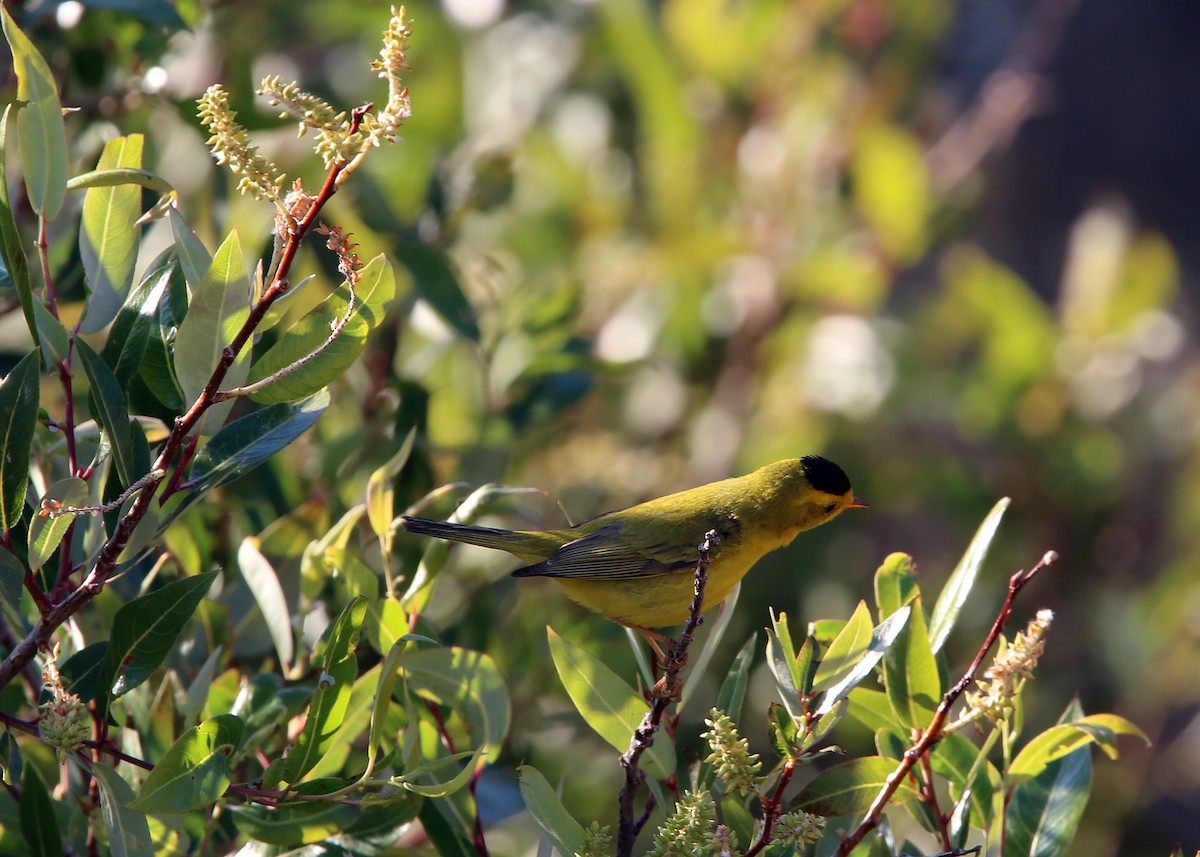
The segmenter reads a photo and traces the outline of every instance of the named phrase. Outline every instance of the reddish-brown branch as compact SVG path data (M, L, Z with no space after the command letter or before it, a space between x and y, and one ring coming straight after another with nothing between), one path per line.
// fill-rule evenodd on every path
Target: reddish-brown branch
M632 736L629 749L619 758L624 772L624 783L618 797L619 811L616 857L630 857L636 838L649 817L649 807L638 819L634 818L634 802L637 790L645 779L645 774L639 766L641 756L653 745L654 737L660 726L667 708L677 695L679 674L686 662L687 651L701 622L707 574L712 551L721 543L715 530L710 530L698 548L699 556L695 572L694 593L687 622L680 637L671 647L664 665L664 675L655 688L650 709Z
M757 840L743 857L754 857L762 851L771 841L774 826L781 813L783 795L796 767L796 760L788 759L785 764L776 787L771 796L763 801L763 827Z
M1007 596L987 636L968 669L954 686L944 695L927 727L913 746L907 750L897 766L888 777L857 828L840 842L834 857L846 857L863 838L879 824L884 808L920 759L930 751L945 735L942 731L953 705L974 679L988 653L1007 625L1016 598L1020 592L1040 571L1058 560L1057 552L1048 551L1030 571L1019 571L1010 578Z

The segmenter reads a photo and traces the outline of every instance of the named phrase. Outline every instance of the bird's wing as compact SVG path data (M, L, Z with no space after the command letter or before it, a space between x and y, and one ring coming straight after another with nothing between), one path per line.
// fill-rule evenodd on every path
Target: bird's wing
M513 575L518 577L541 576L564 578L603 580L614 580L653 576L694 569L698 559L698 546L702 537L695 539L696 544L647 543L635 544L621 535L619 523L615 522L589 534L565 544L543 562L516 570Z

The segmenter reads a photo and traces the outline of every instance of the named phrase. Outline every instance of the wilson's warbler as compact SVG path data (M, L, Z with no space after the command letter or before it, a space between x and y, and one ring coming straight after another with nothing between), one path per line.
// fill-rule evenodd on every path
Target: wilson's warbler
M572 599L620 624L646 630L681 623L689 616L699 546L710 529L721 538L709 565L704 604L705 611L721 603L757 560L770 551L789 544L798 533L829 521L845 509L867 506L853 494L849 479L839 466L817 455L773 463L747 475L707 484L602 515L569 528L543 531L513 531L404 516L403 525L409 532L506 551L533 564L512 572L515 577L555 577Z

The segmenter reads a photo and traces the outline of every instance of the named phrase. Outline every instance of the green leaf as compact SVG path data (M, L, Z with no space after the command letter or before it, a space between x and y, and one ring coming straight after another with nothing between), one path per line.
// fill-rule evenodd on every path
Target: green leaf
M999 775L992 764L981 758L981 750L965 737L955 732L944 736L934 747L930 758L932 770L949 782L952 797L959 801L965 793L968 797L971 824L980 829L987 829L992 823L991 812L995 785L1000 782Z
M930 199L924 152L919 142L907 131L877 122L861 135L852 163L852 170L855 200L860 211L871 225L887 254L902 263L917 260L926 247Z
M89 702L97 698L101 686L100 682L108 647L108 640L102 640L88 645L66 658L59 666L60 676L66 689L78 695L85 702Z
M209 805L222 796L231 782L230 757L236 750L242 738L244 726L241 719L231 714L222 714L186 731L170 748L145 779L136 800L129 804L130 808L144 813L157 814L186 813Z
M559 853L563 855L572 855L581 851L590 839L582 826L568 812L543 775L530 765L521 765L517 771L520 791L526 807L530 814L546 834Z
M179 259L173 249L168 249L152 262L139 283L131 290L123 307L119 310L101 354L119 383L124 387L137 374L146 354L160 302L164 299L173 277L182 282L183 275Z
M64 853L62 841L50 796L35 765L26 764L22 774L22 791L19 807L20 826L30 853L36 857L61 857Z
M1035 778L1017 784L1012 790L1005 816L1004 857L1057 857L1066 853L1084 811L1091 785L1092 766L1090 752L1085 748L1081 748L1048 764Z
M146 681L163 662L217 576L219 572L211 572L173 581L159 589L126 603L115 614L103 673L104 681L102 689L116 699Z
M1002 498L995 505L983 521L938 598L932 612L929 627L929 634L932 650L936 653L940 651L954 626L972 588L1000 522L1010 503L1009 498Z
M221 428L203 448L197 456L190 475L191 486L199 494L225 484L243 475L292 442L313 424L329 405L330 397L326 390L298 402L268 406L233 421Z
M455 331L465 338L476 341L481 337L475 312L464 294L450 260L442 250L429 245L416 242L408 242L397 251L397 258L411 273L416 291Z
M757 641L757 631L749 637L736 656L723 681L717 697L716 707L723 711L736 721L740 718L748 683L749 669L753 662Z
M141 231L136 223L141 214L141 188L134 184L91 186L84 197L79 237L81 258L90 293L80 331L85 334L99 332L113 320L124 303L133 279ZM143 139L142 134L132 134L127 137L116 137L107 142L97 165L98 171L120 168L139 169L142 163Z
M20 560L6 548L0 546L0 603L8 606L14 610L19 608L23 591L25 569Z
M877 571L875 577L875 590L877 607L880 620L884 619L909 602L918 595L919 591L911 556L900 552L889 554Z
M402 660L412 640L406 634L389 648L380 668L371 709L371 715L368 733L368 770L372 770L377 760L379 749L384 740L384 732L387 722L387 717L392 701L393 693Z
M383 320L387 305L395 295L394 275L389 261L381 254L370 261L361 271L361 278L356 288L356 304L352 315L337 337L324 351L295 370L252 395L253 400L266 404L290 401L308 396L326 386L339 377L356 361L364 346L368 333ZM269 376L311 355L327 341L331 333L331 325L345 316L348 304L343 288L330 295L291 326L279 339L251 368L248 380L253 383Z
M474 751L466 751L439 758L405 772L402 776L392 778L391 782L422 796L433 798L443 798L458 792L468 784L477 770L485 752L481 746ZM456 771L449 780L437 781L432 777L433 772L445 767L454 765L465 760L469 760L466 765Z
M439 857L478 857L478 852L464 835L442 812L450 812L443 801L424 801L419 811L420 823Z
M456 647L436 647L413 652L406 659L406 672L409 689L452 709L465 720L470 729L473 742L484 749L490 758L496 759L509 730L511 708L506 685L493 659L487 654Z
M897 639L896 644L889 647L884 658L884 670L885 688L890 702L900 722L913 729L924 729L929 723L942 697L943 691L936 659L930 646L924 617L919 598L913 602L911 615Z
M108 438L118 475L125 487L129 486L146 474L138 472L124 390L105 362L81 339L76 339L76 347L91 388L91 399L97 421Z
M698 655L690 659L690 674L700 676L705 674L714 655L720 646L732 621L741 590L740 582L733 587L722 603L715 619L708 632ZM689 681L684 683L680 698L675 708L675 716L679 718L693 696L693 692L702 684L697 681ZM635 651L644 658L644 651L640 645L635 645ZM649 673L648 668L644 668L643 673Z
M108 835L108 845L113 857L151 857L155 854L146 816L142 813L128 809L127 805L135 800L136 796L130 785L110 766L102 762L97 762L91 767L99 788L103 821Z
M237 560L239 569L258 606L274 644L285 675L291 667L294 651L294 645L290 611L278 576L270 563L259 550L258 540L252 537L245 537L239 546Z
M206 659L204 663L191 679L186 691L181 721L185 724L191 724L199 717L208 698L217 666L223 654L223 649L222 645L217 645Z
M29 273L28 263L19 231L14 218L8 193L7 170L7 144L9 119L17 105L8 104L0 117L0 258L18 296L27 325L35 344L41 346L33 307L41 302L34 298Z
M82 5L93 8L110 10L131 16L146 22L176 29L185 29L187 25L180 15L175 4L167 0L83 0Z
M792 808L827 816L853 815L867 810L885 785L898 763L894 760L876 756L856 759L828 768L816 776L800 793L793 802ZM892 796L892 803L898 805L918 795L915 787L906 778Z
M196 292L212 263L212 257L205 245L190 228L177 208L172 207L168 214L174 240L174 247L182 267L186 282L191 292Z
M164 194L171 193L174 189L165 179L147 170L133 167L114 167L91 171L71 177L67 183L67 191L74 191L95 188L106 188L130 185L160 192ZM130 139L142 135L130 135Z
M10 531L20 522L24 509L31 448L38 415L40 384L37 352L30 352L18 363L0 385L0 529Z
M233 819L237 828L252 839L274 845L293 846L316 842L339 833L354 823L360 812L358 807L337 802L318 802L306 801L287 804L274 808L257 805L238 806L233 808Z
M69 358L71 337L61 322L52 314L41 301L33 301L32 310L37 329L35 338L40 344L45 364L50 367Z
M866 650L843 676L838 683L828 690L816 712L817 715L824 715L833 710L835 705L874 670L876 665L901 632L908 620L911 611L911 607L904 607L894 613L878 625L872 632ZM860 607L865 611L865 604L860 602ZM836 638L833 645L838 645ZM846 630L850 630L849 624Z
M390 544L392 522L394 514L394 498L393 479L405 465L411 454L416 439L416 427L408 433L397 452L384 464L375 470L369 478L366 491L366 504L368 520L377 537L384 541L385 546Z
M304 729L285 759L281 777L284 782L296 783L315 766L330 748L344 719L358 672L354 654L366 609L366 599L356 598L346 605L339 617L326 631L322 658L323 670L310 703Z
M768 732L769 740L777 756L783 759L798 759L802 752L800 736L795 719L785 706L773 702L768 705Z
M185 317L175 336L173 365L186 402L190 404L197 400L220 363L224 349L232 342L250 314L250 283L247 273L244 253L235 228L218 249L208 270L194 291ZM235 357L220 386L227 389L241 384L246 377L248 349L244 348ZM205 417L203 434L211 434L218 429L235 402L230 400L210 408Z
M65 535L76 515L72 513L54 517L35 515L31 522L29 530L29 547L27 560L31 571L39 571L52 555ZM44 499L52 499L67 507L79 507L87 504L89 499L89 489L87 483L76 477L69 477L53 484L47 489Z
M869 646L872 633L872 625L869 611L865 602L860 601L850 619L832 642L821 659L813 684L813 690L821 690L836 684L853 669Z
M1149 744L1149 739L1141 729L1125 718L1111 714L1100 714L1081 718L1052 727L1029 741L1012 762L1007 772L1007 781L1012 784L1036 777L1053 762L1093 743L1097 744L1110 758L1115 759L1117 755L1116 740L1118 733L1138 737Z
M17 115L17 134L20 144L24 177L31 207L41 217L51 221L60 211L65 196L67 180L67 152L64 122L55 80L45 61L29 39L20 31L5 7L0 10L5 34L9 42L18 83L17 98L25 103Z
M628 750L633 735L648 709L645 699L602 662L579 647L561 637L549 626L547 630L553 662L566 691L585 721L606 741L620 752ZM655 742L645 754L647 774L663 780L675 769L674 751L668 736L661 730L655 735Z

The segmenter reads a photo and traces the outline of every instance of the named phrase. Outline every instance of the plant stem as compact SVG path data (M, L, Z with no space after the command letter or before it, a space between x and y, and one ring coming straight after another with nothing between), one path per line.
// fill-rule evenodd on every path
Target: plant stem
M640 756L652 746L667 707L678 695L679 682L678 676L686 662L687 651L701 622L705 587L712 552L720 543L716 530L709 530L698 549L699 556L695 571L694 594L688 618L681 635L671 648L664 664L664 675L653 691L651 707L632 736L629 748L619 759L624 772L624 783L618 797L619 809L618 833L615 853L617 857L630 857L636 838L648 819L650 812L644 812L640 818L634 819L634 801L637 789L645 779L645 773L639 769Z
M843 839L835 852L835 857L846 857L863 838L879 824L884 808L915 765L946 734L943 730L951 708L974 679L986 656L1010 620L1014 602L1020 592L1040 571L1058 560L1058 553L1049 550L1032 569L1019 571L1010 578L1008 593L988 634L968 669L955 685L944 695L927 727L913 746L907 750L897 766L888 777L857 828Z

